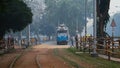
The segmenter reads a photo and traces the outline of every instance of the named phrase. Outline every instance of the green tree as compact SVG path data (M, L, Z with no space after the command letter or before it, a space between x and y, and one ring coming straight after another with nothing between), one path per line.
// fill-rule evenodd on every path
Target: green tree
M12 30L14 32L19 31L23 29L29 24L32 22L32 16L31 9L28 7L27 6L22 0L1 0L0 7L1 5L0 10L0 39L2 39L2 38L5 34L6 32L10 32Z
M50 24L55 24L56 26L61 23L64 23L69 27L70 31L71 34L75 34L76 28L76 26L80 27L78 28L79 32L82 32L83 27L84 27L86 22L85 21L84 17L85 15L85 11L83 5L85 5L85 1L83 0L50 0L52 1L48 0L45 0L45 3L47 7L46 10L45 18L47 18L44 20L48 20L45 22L48 22ZM79 24L76 24L77 23Z
M104 39L102 39L102 38L104 38L108 35L105 30L106 29L106 26L109 20L109 14L108 11L109 11L110 0L97 0L97 16L99 18L99 20L97 20L97 38L99 38L100 40L98 40L98 42L99 44L103 44L105 42L103 41ZM101 38L101 39L100 38Z

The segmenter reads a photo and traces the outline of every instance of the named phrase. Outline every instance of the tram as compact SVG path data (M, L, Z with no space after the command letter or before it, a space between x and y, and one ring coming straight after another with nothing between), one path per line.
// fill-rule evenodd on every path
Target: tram
M69 36L69 31L67 26L64 25L66 24L60 24L57 28L56 35L57 33L56 37L57 45L67 45L68 44Z

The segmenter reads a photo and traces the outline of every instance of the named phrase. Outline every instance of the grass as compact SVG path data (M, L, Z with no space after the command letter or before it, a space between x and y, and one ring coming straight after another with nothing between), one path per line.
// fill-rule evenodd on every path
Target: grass
M117 54L113 55L113 57L120 58L120 49L116 48L115 50L114 48L114 53L115 53ZM111 51L112 51L112 50L111 49Z
M112 53L112 49L110 49L108 50L110 53L111 57L120 58L120 49L119 48L115 48L113 52ZM105 50L107 49L105 49L97 51L101 54L106 54L107 55L104 50Z
M76 68L77 68L81 67L76 63L63 56L59 55L59 51L56 49L54 49L54 54L59 57L63 59L65 61L72 66Z
M77 56L77 58L78 56L80 60L86 63L94 65L98 68L120 68L120 63L119 62L109 61L99 57L91 57L90 54L86 53L83 53L77 54L74 52L78 51L74 48L68 48L67 51Z

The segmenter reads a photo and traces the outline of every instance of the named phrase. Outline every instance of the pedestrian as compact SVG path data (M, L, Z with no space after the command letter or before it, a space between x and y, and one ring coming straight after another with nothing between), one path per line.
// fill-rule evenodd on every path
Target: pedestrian
M78 37L78 33L75 37L76 49L78 49L78 42L79 44L78 40L79 41Z
M74 45L74 37L69 38L71 39L71 44L73 48Z

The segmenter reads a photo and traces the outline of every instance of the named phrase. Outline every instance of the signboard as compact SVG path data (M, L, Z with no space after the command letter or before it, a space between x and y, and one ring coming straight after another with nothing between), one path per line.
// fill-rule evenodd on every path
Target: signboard
M113 18L111 25L111 27L116 27L116 24Z

